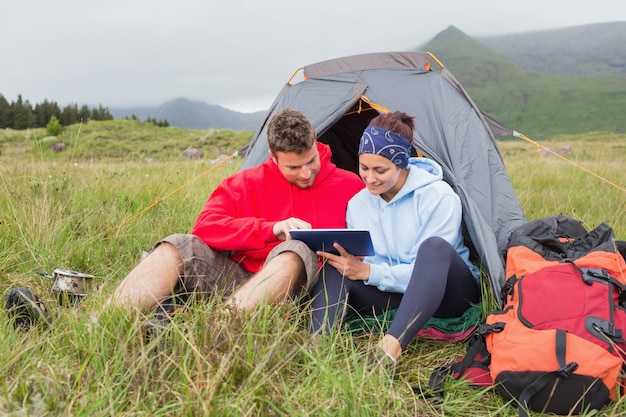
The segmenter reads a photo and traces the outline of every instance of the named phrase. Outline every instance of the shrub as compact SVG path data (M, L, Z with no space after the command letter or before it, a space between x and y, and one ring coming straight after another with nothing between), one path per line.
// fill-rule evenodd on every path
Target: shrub
M63 128L59 121L55 116L51 116L49 121L46 127L46 132L48 136L56 136L60 135L63 129Z

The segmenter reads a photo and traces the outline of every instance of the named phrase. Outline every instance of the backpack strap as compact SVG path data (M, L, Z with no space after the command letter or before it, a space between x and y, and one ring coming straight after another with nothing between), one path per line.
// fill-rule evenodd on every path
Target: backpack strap
M480 376L470 370L476 368L482 371L482 374L489 373L490 354L487 350L483 335L475 334L469 341L466 353L462 360L457 362L436 368L430 377L428 385L433 394L441 398L444 395L443 386L444 381L447 376L451 376L457 379L465 379L478 386L489 385L480 380ZM473 375L479 379L474 380Z
M572 261L567 259L567 262L573 265L578 271L580 273L583 280L587 285L592 285L594 281L603 281L611 284L618 288L622 293L626 288L621 282L620 282L609 274L607 270L603 268L581 268Z
M504 327L504 323L500 323L488 324L484 323L479 326L469 338L465 356L459 361L435 368L429 379L428 387L412 386L413 391L424 395L428 398L442 399L445 393L443 387L446 378L450 376L458 380L467 380L472 385L479 387L489 387L493 386L493 381L489 371L489 367L491 360L491 356L486 346L485 335L492 332L501 332Z
M575 362L566 363L565 359L566 347L566 331L562 330L556 330L556 357L559 365L559 369L543 375L536 380L524 389L519 396L519 401L518 412L520 417L529 417L528 404L531 399L539 392L545 388L548 384L557 380L569 378L579 365Z
M513 292L514 287L518 280L517 275L513 275L507 279L505 283L502 287L500 293L500 297L501 305L506 305L507 303L508 298Z

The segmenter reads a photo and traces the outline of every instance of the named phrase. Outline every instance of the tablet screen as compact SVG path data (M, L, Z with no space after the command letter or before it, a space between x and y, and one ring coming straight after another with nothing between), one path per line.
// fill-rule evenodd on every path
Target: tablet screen
M339 254L333 246L335 242L341 245L349 253L356 256L370 256L374 254L374 250L373 245L369 231L364 229L294 229L289 232L293 239L302 241L314 251L323 251L335 254Z

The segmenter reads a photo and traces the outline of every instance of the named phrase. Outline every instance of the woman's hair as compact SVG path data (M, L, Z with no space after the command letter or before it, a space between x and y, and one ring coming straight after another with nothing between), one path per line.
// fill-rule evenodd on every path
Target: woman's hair
M316 136L313 128L309 120L301 113L291 109L285 108L273 117L268 126L267 134L269 147L272 153L281 152L294 152L298 154L309 150L316 143Z
M384 113L375 117L370 121L369 126L374 126L382 128L386 130L395 132L403 136L412 144L413 138L413 132L415 125L414 120L415 118L403 112L397 111L392 111L394 112Z

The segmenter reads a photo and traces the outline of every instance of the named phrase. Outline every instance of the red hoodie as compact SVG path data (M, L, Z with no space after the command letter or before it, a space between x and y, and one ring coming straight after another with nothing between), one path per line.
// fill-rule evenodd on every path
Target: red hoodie
M320 170L312 186L304 189L291 184L285 179L275 162L270 158L260 165L246 169L223 180L210 196L196 220L192 233L200 238L215 251L232 251L231 258L248 271L254 273L261 269L269 252L280 242L274 235L272 229L276 222L292 217L296 217L311 223L313 228L346 228L345 219L348 200L365 185L354 173L337 168L330 160L331 156L330 149L327 145L317 142L321 165Z

